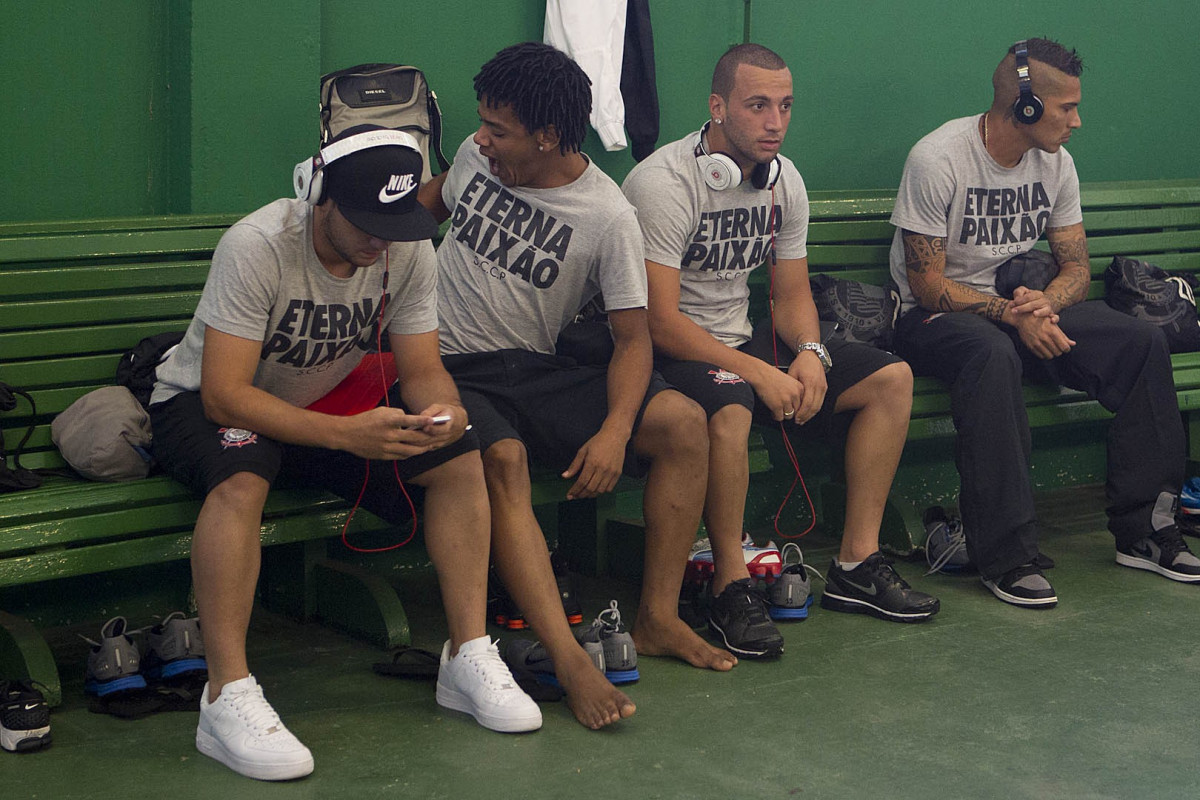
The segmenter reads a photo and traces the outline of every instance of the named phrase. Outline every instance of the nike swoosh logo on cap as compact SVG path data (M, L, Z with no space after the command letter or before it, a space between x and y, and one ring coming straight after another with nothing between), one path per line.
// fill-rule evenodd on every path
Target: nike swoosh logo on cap
M404 197L416 188L418 184L412 175L405 174L401 175L393 175L389 181L381 189L378 196L379 202L386 204L394 202Z

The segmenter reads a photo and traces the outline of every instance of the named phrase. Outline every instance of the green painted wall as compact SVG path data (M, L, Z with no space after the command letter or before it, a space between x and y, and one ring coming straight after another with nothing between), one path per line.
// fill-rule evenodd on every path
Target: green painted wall
M8 156L0 202L0 220L11 221L167 213L246 211L290 191L290 168L316 146L317 79L325 71L372 60L414 63L426 70L447 114L446 149L452 151L477 123L470 79L483 61L506 44L541 36L544 0L291 0L270 4L228 0L57 0L15 4L0 32L0 69L11 86L4 116ZM915 140L947 118L983 111L989 100L989 74L1009 42L1024 36L1046 35L1078 48L1085 58L1083 127L1070 146L1084 181L1200 176L1200 154L1192 143L1200 112L1190 96L1200 76L1192 35L1200 28L1200 4L1179 0L1147 0L1135 6L1116 0L1008 0L1001 15L996 4L945 0L752 0L750 36L780 52L792 66L798 102L784 152L797 162L811 190L895 186L908 149ZM711 64L728 45L743 39L745 0L652 0L664 142L694 130L704 118ZM586 150L620 181L633 163L627 151L606 154L593 134Z

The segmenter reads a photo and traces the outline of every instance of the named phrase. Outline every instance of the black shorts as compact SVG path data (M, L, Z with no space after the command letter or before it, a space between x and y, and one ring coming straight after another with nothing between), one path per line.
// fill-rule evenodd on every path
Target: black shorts
M669 384L700 405L710 419L720 409L729 405L740 405L753 412L756 402L754 390L741 376L706 362L679 360L664 356L657 356L655 362L655 367Z
M820 410L807 424L798 427L821 434L827 434L837 430L835 406L840 395L872 374L893 363L900 363L902 359L886 351L864 344L833 340L826 343L833 366L826 375L827 392ZM778 367L786 372L794 357L791 346L775 335L769 319L756 326L751 339L740 347L741 351L772 364L776 363L776 349L779 357ZM764 404L756 402L754 413L755 423L775 424L771 411Z
M369 461L348 452L285 444L251 431L217 425L205 417L199 393L185 392L149 408L153 433L152 454L165 473L204 497L216 486L238 472L249 472L264 478L270 485L290 488L313 487L329 490L352 502L358 498L369 463L368 483L361 506L394 523L411 517L408 504L400 491L396 480L406 481L459 456L479 449L472 430L449 446L398 461ZM392 391L392 405L399 405L398 391Z
M531 458L558 471L568 467L582 445L597 433L607 416L607 365L578 365L573 359L516 349L507 349L495 352L443 356L443 363L456 383L483 452L502 439L516 439L523 442ZM671 388L659 373L653 373L634 423L633 434L637 432L649 401L658 392ZM630 442L626 447L624 472L639 478L647 473L649 461L638 456Z

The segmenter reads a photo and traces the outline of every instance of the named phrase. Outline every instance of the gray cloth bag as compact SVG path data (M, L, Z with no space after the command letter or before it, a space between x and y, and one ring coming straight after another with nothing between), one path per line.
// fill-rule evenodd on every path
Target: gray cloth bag
M56 417L51 424L52 440L68 464L83 476L92 480L111 482L134 480L147 477L152 461L149 451L152 436L149 416L130 391L122 386L109 386L91 392L78 399Z

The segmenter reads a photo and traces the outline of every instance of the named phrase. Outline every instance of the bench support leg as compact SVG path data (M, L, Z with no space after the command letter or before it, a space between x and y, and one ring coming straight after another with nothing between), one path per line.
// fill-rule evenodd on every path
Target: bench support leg
M558 504L558 551L565 555L572 569L584 575L597 576L605 574L609 563L607 532L608 520L615 514L616 500L611 492L598 498L565 501Z
M54 659L45 640L32 624L20 617L0 611L0 674L9 678L29 678L38 683L48 705L55 708L62 703L61 684Z

